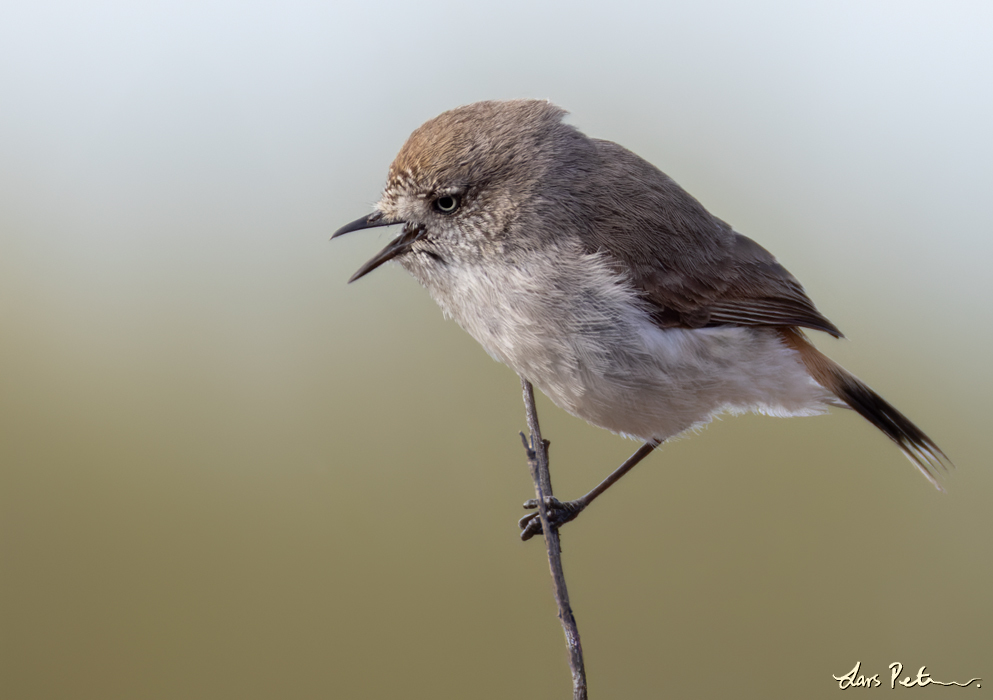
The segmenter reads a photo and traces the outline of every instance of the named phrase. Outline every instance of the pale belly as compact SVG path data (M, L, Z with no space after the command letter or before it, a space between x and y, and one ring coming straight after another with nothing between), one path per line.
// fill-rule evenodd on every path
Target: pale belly
M728 326L700 329L662 329L653 324L632 291L593 256L569 256L557 260L558 280L547 278L548 265L520 263L513 266L487 266L481 271L464 265L438 285L405 264L424 284L448 316L452 317L493 356L533 383L561 408L598 426L640 439L665 439L705 423L721 412L755 411L778 416L812 415L824 411L834 397L810 377L793 349L788 348L771 329Z

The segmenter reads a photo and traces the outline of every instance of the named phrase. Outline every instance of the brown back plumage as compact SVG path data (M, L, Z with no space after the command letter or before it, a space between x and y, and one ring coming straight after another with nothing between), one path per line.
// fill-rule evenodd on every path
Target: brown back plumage
M710 214L701 204L661 171L631 152L611 142L594 140L608 188L593 194L596 200L587 210L600 213L593 225L584 230L590 250L602 250L617 258L643 296L653 306L653 315L660 326L701 327L724 324L751 326L797 326L823 331L840 338L842 333L818 311L799 283L769 252L750 239L733 231L727 224Z

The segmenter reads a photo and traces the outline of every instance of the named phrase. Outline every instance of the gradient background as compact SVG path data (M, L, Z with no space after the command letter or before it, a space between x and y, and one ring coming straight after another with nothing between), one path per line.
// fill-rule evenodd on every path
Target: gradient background
M993 8L986 2L478 3L411 3L6 3L0 27L0 693L5 698L568 698L568 672L542 544L518 542L515 522L532 490L517 433L525 424L517 379L450 322L398 267L388 267L349 287L344 280L392 235L383 228L328 243L332 230L371 210L392 157L413 128L444 109L484 98L542 97L571 109L571 121L591 135L616 140L659 165L721 217L774 252L851 340L817 342L920 424L958 464L938 494L883 437L852 413L789 421L753 416L718 421L698 436L668 445L564 532L565 562L595 698L830 697L857 660L869 676L900 660L911 675L923 664L940 681L987 677L982 689L930 688L929 697L987 697L993 684L993 528L990 426L993 221ZM576 497L634 450L635 444L585 425L542 400L539 406L558 494Z

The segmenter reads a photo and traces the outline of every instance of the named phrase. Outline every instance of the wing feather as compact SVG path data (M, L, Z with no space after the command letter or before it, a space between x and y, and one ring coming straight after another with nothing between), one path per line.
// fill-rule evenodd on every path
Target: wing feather
M661 171L631 152L609 141L593 140L611 187L586 195L597 200L589 210L603 213L580 232L589 250L616 258L618 270L627 275L650 307L654 319L661 327L700 327L720 325L803 327L842 337L840 330L817 310L799 282L769 252L708 212L701 204Z

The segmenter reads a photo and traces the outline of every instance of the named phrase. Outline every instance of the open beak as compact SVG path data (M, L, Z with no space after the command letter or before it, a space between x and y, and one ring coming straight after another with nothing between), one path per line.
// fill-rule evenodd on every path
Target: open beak
M404 224L404 228L401 234L376 255L362 266L348 281L350 283L355 281L390 260L407 252L412 244L423 235L424 229L420 226L411 226L402 221L385 221L379 211L356 220L340 228L332 235L330 239L355 231L369 228L387 226L398 224Z

